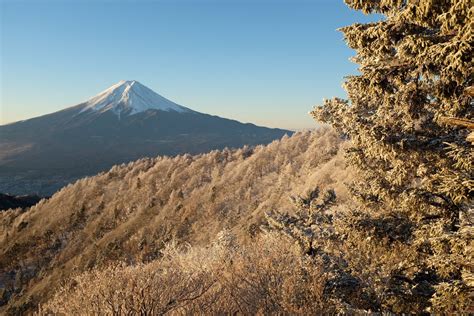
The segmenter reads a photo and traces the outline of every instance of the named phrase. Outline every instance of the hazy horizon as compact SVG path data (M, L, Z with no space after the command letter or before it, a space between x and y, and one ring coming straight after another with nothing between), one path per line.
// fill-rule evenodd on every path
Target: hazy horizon
M311 128L317 124L306 114L324 98L346 95L341 86L344 76L356 72L356 66L347 59L355 53L347 48L336 28L358 22L366 22L373 18L348 9L342 1L177 1L116 1L7 1L2 2L1 36L0 121L2 125L50 113L81 103L121 80L137 80L172 101L198 111L259 125L297 130Z

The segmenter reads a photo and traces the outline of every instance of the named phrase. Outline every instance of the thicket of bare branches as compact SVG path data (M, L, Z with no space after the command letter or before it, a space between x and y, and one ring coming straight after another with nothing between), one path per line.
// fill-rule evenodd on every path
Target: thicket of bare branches
M66 285L61 288L49 302L41 307L40 314L91 315L144 315L181 314L242 314L249 315L261 313L267 314L284 313L308 315L332 311L335 305L323 301L325 274L321 264L302 256L299 246L289 239L277 234L267 234L260 237L250 246L238 244L236 238L227 231L222 231L209 247L181 247L171 244L163 250L161 258L150 263L131 266L117 264L104 268L99 268L76 276Z

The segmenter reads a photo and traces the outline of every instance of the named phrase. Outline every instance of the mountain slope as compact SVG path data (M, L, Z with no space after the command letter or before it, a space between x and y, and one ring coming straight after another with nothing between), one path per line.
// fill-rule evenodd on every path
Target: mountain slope
M45 301L60 282L72 274L115 260L124 260L130 263L147 262L156 258L165 242L175 239L180 242L204 245L226 226L244 241L255 235L266 211L277 209L291 209L290 195L303 193L318 186L322 189L330 187L335 189L342 203L346 194L343 182L348 176L341 153L342 142L336 134L326 129L314 132L299 133L254 149L224 150L195 156L185 155L173 158L163 157L152 159L144 159L125 165L115 166L109 171L90 178L86 178L64 188L48 200L44 200L27 211L13 210L0 213L0 283L5 287L2 311L14 313L34 308L38 302Z
M122 81L85 102L58 112L0 127L0 191L19 194L34 193L49 195L72 180L108 169L115 164L132 161L144 157L153 157L159 155L176 155L186 153L195 154L228 147L238 148L247 145L265 144L292 132L284 130L266 128L200 113L176 104L159 95L136 81Z

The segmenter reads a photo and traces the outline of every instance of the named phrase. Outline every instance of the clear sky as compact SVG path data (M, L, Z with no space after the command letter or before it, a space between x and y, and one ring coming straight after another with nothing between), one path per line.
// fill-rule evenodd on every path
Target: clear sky
M358 68L347 59L355 53L347 48L336 28L357 22L366 22L373 18L349 9L341 0L164 0L159 1L139 0L94 1L90 0L0 0L1 63L0 92L0 124L19 120L53 112L80 103L122 79L137 80L172 101L198 111L268 126L297 129L316 126L307 113L324 98L346 95L341 86L344 76L356 72Z

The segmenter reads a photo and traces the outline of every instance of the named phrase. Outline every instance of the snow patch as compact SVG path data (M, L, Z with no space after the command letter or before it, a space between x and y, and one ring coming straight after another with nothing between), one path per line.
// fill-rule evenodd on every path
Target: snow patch
M187 112L192 112L192 110L177 104L163 97L147 87L135 80L127 81L123 80L114 85L85 102L86 105L80 113L90 110L103 112L111 110L120 117L120 115L124 112L130 115L145 111L151 109L166 111Z

